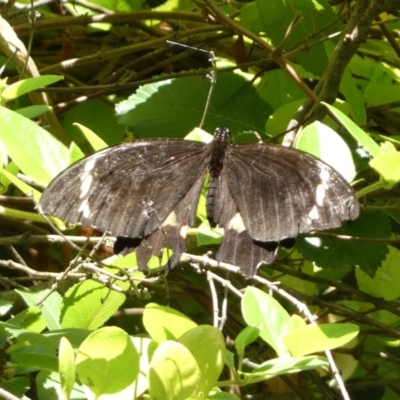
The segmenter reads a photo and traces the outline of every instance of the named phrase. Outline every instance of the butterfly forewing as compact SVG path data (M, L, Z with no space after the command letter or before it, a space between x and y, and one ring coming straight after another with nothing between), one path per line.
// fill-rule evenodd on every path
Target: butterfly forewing
M339 227L342 221L354 219L358 216L359 206L354 192L345 180L333 169L323 162L308 154L291 148L261 144L230 146L227 153L224 168L226 169L229 186L249 234L253 239L264 242L278 242L283 239L293 237L300 233L306 233L313 229L326 229Z
M204 154L205 145L201 143L181 140L141 140L133 142L126 143L102 150L77 162L54 179L42 196L41 205L44 212L66 220L96 227L100 230L112 232L115 236L139 237L148 236L157 229L201 176L205 176L207 164Z

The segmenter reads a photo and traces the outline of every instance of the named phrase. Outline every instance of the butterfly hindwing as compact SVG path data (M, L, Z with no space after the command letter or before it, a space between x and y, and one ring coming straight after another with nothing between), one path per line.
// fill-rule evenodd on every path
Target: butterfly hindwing
M217 210L214 215L218 224L224 231L224 235L219 249L216 255L218 261L234 265L239 266L242 274L247 278L251 278L256 272L257 268L261 263L270 264L275 260L277 246L269 246L269 249L261 243L254 241L245 227L240 213L229 189L226 169L224 169L219 178L219 183L218 187L219 191L217 200L214 209Z
M172 249L172 254L168 262L168 268L171 269L175 268L179 262L181 254L185 251L185 240L188 227L194 226L197 208L197 205L204 179L204 175L201 175L184 197L168 216L150 236L143 238L140 242L136 242L134 247L129 248L129 241L127 241L127 249L118 252L125 254L136 249L138 266L140 270L145 270L148 262L152 256L161 257L164 248Z

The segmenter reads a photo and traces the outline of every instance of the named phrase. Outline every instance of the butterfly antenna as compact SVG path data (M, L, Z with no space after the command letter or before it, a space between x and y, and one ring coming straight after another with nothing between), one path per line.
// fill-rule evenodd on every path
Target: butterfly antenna
M217 69L216 62L217 58L214 52L212 51L199 48L190 46L185 44L175 42L167 40L168 44L181 46L185 48L190 49L201 52L208 53L210 62L212 66L212 70L205 76L211 81L210 89L207 96L205 108L199 125L199 129L203 127L211 102L211 97L217 81L216 76L217 78Z
M217 59L213 51L207 51L209 55L209 60L211 63L213 68L207 76L211 83L209 92L207 98L205 107L201 121L199 125L201 129L204 124L205 120L208 113L209 107L211 103L211 97L217 81L217 74L216 61Z

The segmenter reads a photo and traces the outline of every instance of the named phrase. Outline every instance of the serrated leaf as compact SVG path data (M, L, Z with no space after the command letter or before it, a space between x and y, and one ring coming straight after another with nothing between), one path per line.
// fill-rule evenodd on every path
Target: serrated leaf
M377 298L381 298L388 301L394 301L400 297L400 271L398 266L400 265L400 252L392 246L388 246L389 250L389 253L382 265L377 271L373 278L366 273L360 268L356 268L355 273L359 289Z
M120 122L131 126L136 138L163 137L184 137L195 127L200 124L210 86L210 82L206 79L201 80L195 77L181 78L160 83L145 85L127 100L123 101L116 106L117 113ZM228 126L234 135L240 133L252 131L263 132L265 122L271 111L269 106L260 97L254 87L250 85L242 76L232 73L218 75L218 82L214 89L211 103L203 129L209 132L213 132L217 126ZM248 141L248 138L236 136L236 141Z
M341 240L325 236L313 237L299 236L296 241L296 248L307 260L314 261L319 267L323 268L338 267L342 265L359 265L360 268L369 275L373 276L385 257L388 251L388 244L371 241L364 241ZM361 211L360 216L354 221L343 224L342 227L331 231L337 234L370 238L388 238L391 234L390 220L385 214L378 212L369 212Z

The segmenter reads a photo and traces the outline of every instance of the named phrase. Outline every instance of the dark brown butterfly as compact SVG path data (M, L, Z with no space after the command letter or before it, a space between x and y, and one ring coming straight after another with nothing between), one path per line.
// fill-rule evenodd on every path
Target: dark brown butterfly
M115 247L116 252L136 249L139 268L144 270L151 255L160 255L164 247L172 248L173 254L168 263L168 268L174 268L185 249L186 227L194 225L199 197L207 172L210 176L207 191L207 216L212 226L219 224L225 231L220 249L216 255L217 260L239 266L242 274L248 278L252 277L262 263L269 264L275 259L277 246L300 233L339 227L343 221L358 218L359 204L352 188L334 169L311 155L292 148L263 144L232 145L229 138L230 132L225 128L217 128L212 142L208 144L178 139L139 140L114 146L95 153L77 162L57 176L43 193L41 205L44 212L74 223L95 227L102 231L108 231L118 237Z

